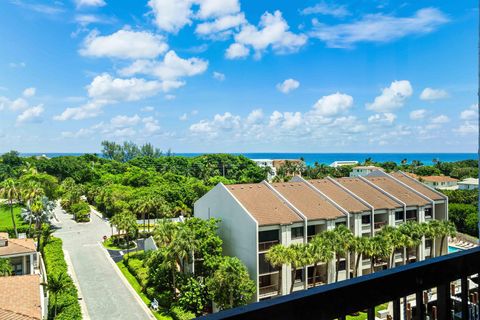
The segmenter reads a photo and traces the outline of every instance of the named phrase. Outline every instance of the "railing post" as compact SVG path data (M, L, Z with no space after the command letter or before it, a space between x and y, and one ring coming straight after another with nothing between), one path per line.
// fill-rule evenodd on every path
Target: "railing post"
M451 300L450 283L445 283L437 287L437 300L438 314L438 318L444 320L450 320L451 318Z
M415 319L418 320L424 320L425 318L425 306L423 300L423 291L417 291L415 295L416 295L416 310Z
M462 319L465 319L469 320L469 306L468 283L468 277L464 275L461 279L461 301Z
M375 307L370 307L372 308L368 308L367 313L367 319L370 320L375 320Z
M401 299L395 299L393 302L393 319L396 320L401 320L400 300Z

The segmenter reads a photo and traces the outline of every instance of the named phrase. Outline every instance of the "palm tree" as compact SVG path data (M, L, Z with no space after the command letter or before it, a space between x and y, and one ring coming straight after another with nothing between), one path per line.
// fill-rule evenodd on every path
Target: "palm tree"
M15 235L18 239L18 233L15 221L14 213L13 208L13 201L17 199L19 195L19 192L16 186L16 182L12 179L6 179L2 184L0 188L0 196L3 198L7 199L10 207L10 210L13 228L14 228Z
M405 243L404 234L400 232L396 227L388 226L383 227L381 231L376 235L383 239L387 248L390 253L389 255L388 268L395 267L395 254L396 250L404 247Z
M9 276L12 274L13 270L9 260L4 258L0 258L0 276Z
M309 243L307 247L308 264L313 264L313 287L317 286L316 285L316 281L317 267L319 263L326 263L326 272L328 278L328 263L332 260L334 256L334 252L333 248L331 244L326 238L321 235L323 234L319 234L313 238Z
M361 237L357 237L353 238L353 240L351 244L351 249L355 254L355 262L354 277L358 277L358 271L360 263L362 256L366 254L368 250L368 244L369 238L360 236Z
M417 248L417 252L418 251L418 247L421 243L424 235L425 230L420 226L418 222L414 221L408 221L408 222L399 226L398 229L405 237L404 240L404 244L406 248L406 262L409 263L410 259L409 248ZM417 254L418 257L418 252Z
M272 246L267 253L265 257L267 261L268 262L275 268L279 268L278 285L278 295L281 295L282 291L282 269L283 265L289 263L287 252L287 248L281 244L277 244L277 245Z
M455 237L456 235L456 230L455 226L453 222L446 220L442 220L444 221L440 221L439 227L438 234L441 238L440 251L440 255L442 255L444 244L447 237Z
M291 280L290 293L292 293L294 288L295 278L296 273L297 269L304 267L308 262L306 251L307 245L303 244L294 244L290 245L287 249L287 254L288 260L291 266Z
M335 282L338 282L340 261L341 257L346 257L347 255L353 239L353 234L345 225L341 224L336 227L333 231L333 237L330 238L333 239L333 243L332 243L336 258L336 269ZM349 271L347 266L347 274Z
M375 262L379 259L382 258L388 258L390 253L388 244L385 241L382 237L376 236L374 237L368 238L367 250L366 251L367 255L370 257L371 263L371 273L375 272L374 271Z
M54 273L48 276L48 281L49 282L41 284L46 287L50 294L54 295L54 313L53 318L56 318L57 313L58 299L59 294L67 290L68 286L68 275L64 272L60 272L62 273Z

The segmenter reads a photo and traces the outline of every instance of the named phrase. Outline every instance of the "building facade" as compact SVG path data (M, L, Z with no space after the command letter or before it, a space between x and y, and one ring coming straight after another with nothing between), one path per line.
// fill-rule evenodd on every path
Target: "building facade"
M478 189L479 179L477 178L468 178L458 182L458 189L463 190L473 190Z
M355 177L335 179L307 180L297 176L287 183L273 183L263 182L258 184L228 185L219 184L195 203L194 216L204 219L220 218L219 234L223 241L225 254L237 257L243 261L257 285L256 301L276 296L281 288L281 294L287 294L293 281L294 291L310 288L314 282L319 285L335 281L336 263L318 265L317 278L313 282L313 265L299 270L292 276L290 266L285 265L281 268L273 268L265 259L265 255L270 247L279 243L287 246L294 243L308 243L316 234L333 229L340 224L348 226L355 236L371 237L385 225L397 226L409 220L421 222L433 219L448 220L448 198L440 193L401 172L390 174L375 170L368 177ZM399 250L395 255L395 265L405 264L407 257L412 261L421 260L441 254L439 240L434 242L424 241L418 249L410 252ZM339 280L348 279L353 275L355 267L353 259L348 256L339 263ZM370 259L363 259L357 269L359 275L370 273ZM386 265L376 263L374 270L382 270ZM448 246L444 245L444 252Z
M425 184L433 188L440 189L457 189L457 187L458 179L453 178L448 176L423 176L419 177L420 182L421 181Z
M372 166L356 166L352 168L352 172L350 173L350 177L353 177L366 176L377 170L384 171L384 169L380 167Z
M0 233L0 258L7 258L12 266L14 275L26 275L35 273L35 269L39 269L39 256L33 239L26 238L22 239L9 238L7 233Z

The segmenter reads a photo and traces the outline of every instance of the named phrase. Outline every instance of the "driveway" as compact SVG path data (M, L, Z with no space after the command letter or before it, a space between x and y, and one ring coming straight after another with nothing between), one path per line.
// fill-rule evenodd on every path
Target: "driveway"
M91 222L83 224L77 224L71 217L57 206L55 213L59 221L53 224L59 229L53 234L63 240L63 247L70 259L80 287L81 295L86 305L90 319L123 319L127 320L142 319L151 319L151 315L144 304L136 297L128 283L123 280L100 243L104 235L111 235L110 225L94 214L91 215Z

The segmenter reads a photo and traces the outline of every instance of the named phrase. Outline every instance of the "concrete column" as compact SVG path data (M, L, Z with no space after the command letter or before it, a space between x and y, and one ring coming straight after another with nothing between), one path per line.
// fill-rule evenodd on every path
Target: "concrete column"
M27 274L27 269L26 256L22 256L22 274Z
M30 274L34 274L34 265L33 263L34 259L34 255L36 254L31 254L30 257ZM37 262L39 258L38 257L37 255Z
M419 250L419 257L417 257L417 261L420 261L425 260L425 237L422 237L422 239ZM418 217L418 222L421 223L425 222L425 207L420 207L419 206L417 215Z
M388 213L388 225L395 227L395 210L390 210Z

